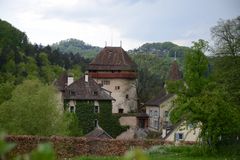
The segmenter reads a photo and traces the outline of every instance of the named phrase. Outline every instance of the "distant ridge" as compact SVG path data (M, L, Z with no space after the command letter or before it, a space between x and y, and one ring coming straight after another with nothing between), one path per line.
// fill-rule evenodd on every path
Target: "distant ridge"
M150 54L154 54L160 57L168 56L170 57L174 57L175 55L175 51L177 54L177 58L183 58L185 53L191 49L188 47L183 46L179 46L171 42L165 42L159 43L161 42L156 42L154 43L146 43L141 46L138 48L131 50L127 51L130 53L139 54L139 53Z
M84 41L76 39L70 38L71 39L62 40L59 42L52 44L51 47L54 51L55 50L59 49L58 50L64 53L68 53L79 54L84 57L87 58L94 58L101 49L100 47L89 45L91 44L86 44Z

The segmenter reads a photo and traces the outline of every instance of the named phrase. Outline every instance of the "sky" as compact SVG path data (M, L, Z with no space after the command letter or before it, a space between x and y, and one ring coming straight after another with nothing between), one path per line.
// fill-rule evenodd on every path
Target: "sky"
M61 40L72 38L82 40L88 44L96 46L104 47L106 42L108 46L120 46L120 41L122 41L122 46L125 50L136 48L145 43L160 42L170 41L179 45L186 46L191 46L193 41L200 39L208 40L211 44L211 35L210 28L216 25L219 20L233 19L240 15L240 0L0 0L0 19L7 21L17 28L26 33L30 42L45 45L50 45Z

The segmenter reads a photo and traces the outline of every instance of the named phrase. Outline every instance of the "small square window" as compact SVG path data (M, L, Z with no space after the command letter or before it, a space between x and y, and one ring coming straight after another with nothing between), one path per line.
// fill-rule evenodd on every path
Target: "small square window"
M129 99L129 95L127 93L126 98L127 99Z
M176 140L183 140L183 133L176 133Z
M97 90L96 92L95 90L93 93L94 96L97 96L98 94Z
M120 86L115 86L115 90L120 90Z
M123 113L124 109L119 109L118 111L119 113Z

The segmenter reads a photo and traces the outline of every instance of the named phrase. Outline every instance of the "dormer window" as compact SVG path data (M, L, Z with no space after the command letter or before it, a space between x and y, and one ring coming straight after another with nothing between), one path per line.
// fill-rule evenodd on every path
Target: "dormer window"
M71 96L75 96L76 93L74 91L70 91L70 94Z

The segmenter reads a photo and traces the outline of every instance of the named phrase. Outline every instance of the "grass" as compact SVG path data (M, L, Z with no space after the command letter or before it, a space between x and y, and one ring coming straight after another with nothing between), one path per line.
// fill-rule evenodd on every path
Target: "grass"
M134 159L132 158L138 154L135 150L130 152L131 158L129 158L129 153L128 156L120 157L98 157L94 156L84 157L78 157L73 159L76 160L240 160L240 153L234 151L237 147L239 150L239 146L233 146L229 149L231 150L226 150L225 147L222 148L218 151L214 150L210 150L209 148L197 146L155 146L145 151L142 153L148 157L147 159L142 158L138 159L138 158Z

